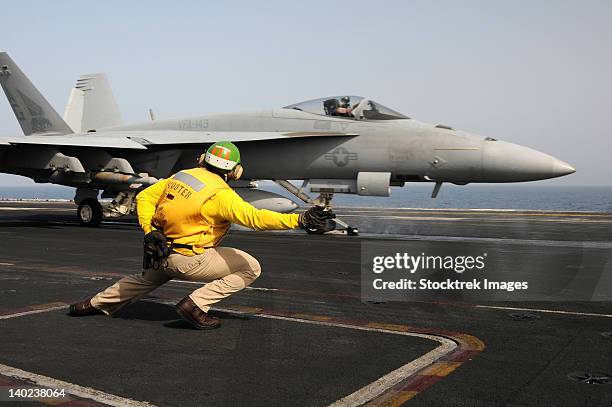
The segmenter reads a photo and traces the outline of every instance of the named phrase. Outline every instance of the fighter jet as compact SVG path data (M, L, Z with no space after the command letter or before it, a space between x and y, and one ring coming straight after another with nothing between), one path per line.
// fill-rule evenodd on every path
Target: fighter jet
M432 198L437 195L442 184L497 183L533 181L562 176L576 172L572 166L549 155L521 146L489 137L483 137L444 125L423 123L386 107L378 102L364 97L343 95L312 100L279 108L239 113L216 114L125 125L104 74L82 75L73 87L63 119L53 108L6 53L0 53L0 82L25 136L0 137L0 172L26 176L39 183L51 183L74 187L78 221L85 226L98 226L103 218L123 216L134 211L134 197L142 189L182 169L193 167L202 151L217 140L230 140L240 147L245 172L242 180L234 185L241 196L256 206L285 212L294 210L298 205L280 195L257 189L256 180L274 180L304 202L330 204L334 194L355 194L365 196L389 196L391 187L402 187L408 182L429 182L434 184ZM286 180L303 180L301 188ZM99 196L113 200L102 206ZM321 194L313 199L307 191Z

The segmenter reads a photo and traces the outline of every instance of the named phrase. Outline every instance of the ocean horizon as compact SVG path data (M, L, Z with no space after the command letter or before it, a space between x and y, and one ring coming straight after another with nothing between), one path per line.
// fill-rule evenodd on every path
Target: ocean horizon
M501 184L485 184L461 186L444 184L436 200L430 197L434 184L408 184L402 188L391 188L391 197L366 197L342 194L336 194L333 200L334 206L359 207L408 207L412 208L503 209L578 211L612 212L612 186L565 186ZM6 200L13 199L53 199L71 200L74 196L74 189L56 185L41 184L28 186L8 186L0 187L0 199ZM281 194L296 201L298 200L276 184L269 182L259 182L261 189Z

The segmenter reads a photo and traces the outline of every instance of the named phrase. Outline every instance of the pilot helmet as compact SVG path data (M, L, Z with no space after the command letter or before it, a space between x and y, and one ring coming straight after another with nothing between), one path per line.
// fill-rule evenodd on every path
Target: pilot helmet
M344 105L350 105L350 98L349 96L345 96L341 98L341 103Z

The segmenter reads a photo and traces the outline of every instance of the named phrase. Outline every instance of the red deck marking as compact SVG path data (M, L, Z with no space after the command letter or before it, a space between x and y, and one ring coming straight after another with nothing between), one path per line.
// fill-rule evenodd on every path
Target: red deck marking
M452 340L458 344L457 348L431 365L424 368L415 374L406 378L366 403L367 406L400 406L417 395L456 370L465 362L473 358L485 349L485 344L477 337L464 333L447 330L428 328L420 328L399 324L380 323L369 321L345 319L321 315L313 315L301 313L293 313L259 308L235 306L229 306L223 308L240 312L300 319L315 321L322 321L339 324L382 329L390 331L405 332L441 336Z

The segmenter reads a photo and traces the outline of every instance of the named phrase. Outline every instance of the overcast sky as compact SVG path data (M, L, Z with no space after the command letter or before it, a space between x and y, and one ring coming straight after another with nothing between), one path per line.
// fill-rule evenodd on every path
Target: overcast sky
M2 6L2 50L7 51L58 111L62 114L71 88L80 73L107 72L126 123L148 120L147 108L153 108L158 119L209 113L279 107L303 100L337 94L354 94L367 96L420 121L446 124L464 130L532 147L568 162L577 168L577 174L541 183L553 185L612 185L612 1L355 1L333 2L244 1L221 2L149 1L144 2L106 1L13 1ZM23 134L5 98L0 96L0 135ZM0 175L0 186L31 183L15 176Z

